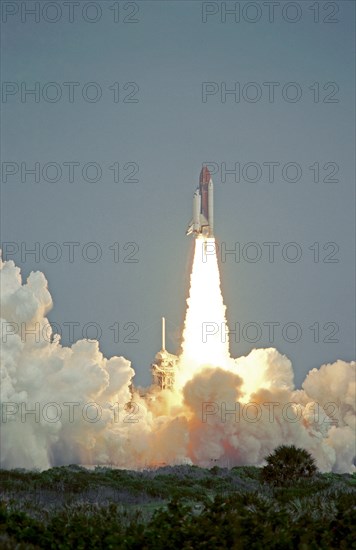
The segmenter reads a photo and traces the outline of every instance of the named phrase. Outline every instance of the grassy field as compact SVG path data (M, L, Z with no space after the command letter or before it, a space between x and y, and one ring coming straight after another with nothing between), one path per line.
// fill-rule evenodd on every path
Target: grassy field
M194 466L167 467L139 472L98 467L92 470L73 465L40 472L20 470L0 470L0 549L67 548L171 549L274 548L324 549L331 548L348 550L355 547L356 535L356 477L348 474L316 474L311 480L298 482L289 487L280 487L261 482L260 469L253 467L237 467L230 470L216 467L205 469Z

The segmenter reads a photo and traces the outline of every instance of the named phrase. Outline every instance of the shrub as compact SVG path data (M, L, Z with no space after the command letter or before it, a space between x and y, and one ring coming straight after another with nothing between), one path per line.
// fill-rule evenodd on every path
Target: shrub
M265 458L267 464L262 468L261 473L262 481L275 486L288 486L313 477L318 472L313 458L305 449L297 448L294 445L288 446L283 445L276 448L274 452Z

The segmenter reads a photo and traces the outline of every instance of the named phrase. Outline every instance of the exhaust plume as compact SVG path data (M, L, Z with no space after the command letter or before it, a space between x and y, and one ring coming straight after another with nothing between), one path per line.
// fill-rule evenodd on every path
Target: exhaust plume
M129 361L123 357L104 358L97 341L81 340L69 347L62 346L58 335L54 334L46 316L53 304L43 273L32 273L23 285L19 268L11 261L0 261L1 293L1 391L1 468L21 467L45 469L55 465L75 463L90 465L104 464L133 469L169 464L189 463L209 467L215 464L229 467L246 464L262 465L264 457L280 444L294 444L310 451L322 471L349 472L354 471L355 395L355 362L338 361L310 371L300 390L294 389L292 363L275 349L254 349L247 357L230 358L226 320L214 240L210 237L198 237L195 241L195 251L181 354L179 358L176 388L160 391L154 385L141 393L131 385L134 372Z

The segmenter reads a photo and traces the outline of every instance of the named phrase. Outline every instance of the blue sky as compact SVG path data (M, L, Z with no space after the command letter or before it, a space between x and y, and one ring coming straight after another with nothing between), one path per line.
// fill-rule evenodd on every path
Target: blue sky
M35 2L19 2L19 13L2 18L2 80L5 91L16 85L30 88L39 82L39 101L19 93L2 97L2 160L4 164L1 188L1 241L31 248L38 242L41 250L39 261L33 255L7 254L20 266L25 277L34 269L45 272L55 304L48 318L62 326L64 344L70 343L68 323L76 322L75 339L80 338L86 322L97 323L102 328L101 348L106 356L123 355L132 361L138 384L150 383L149 365L160 346L160 316L167 316L167 347L174 353L179 347L188 287L192 240L183 234L191 218L192 198L202 163L209 162L215 169L215 224L217 241L228 249L240 246L241 258L237 263L232 255L220 258L222 287L230 324L245 327L239 342L231 342L232 356L245 355L252 348L273 345L292 359L297 386L311 368L339 359L351 360L354 355L354 46L354 2L334 2L335 16L325 2L319 2L319 22L314 22L313 2L296 2L301 11L300 21L292 23L282 16L295 17L290 2L279 2L272 23L262 2L260 20L252 24L253 6L247 11L246 2L226 2L228 8L236 4L242 9L240 23L230 16L223 22L221 2L209 3L217 13L202 21L202 12L208 4L196 1L94 2L87 19L102 11L97 23L85 21L81 1L71 24L64 4L53 2L63 15L56 23L47 22L56 12L44 13L40 2L39 22L25 12L21 21L21 3L30 9ZM31 169L37 161L40 166L40 180L37 184L30 174L21 182L21 163ZM46 244L54 242L63 255L56 263L48 261ZM94 251L85 245L95 242L103 257L93 264L82 257ZM240 163L240 183L232 176L222 177L224 162L229 169ZM221 96L221 89L240 86L240 101L235 103L233 95ZM53 166L45 176L42 169L50 162L60 166L62 176L54 183ZM212 83L218 92L202 101L203 83ZM290 322L302 329L301 339L293 343L293 328L282 330ZM267 242L277 242L274 261L269 263ZM272 162L277 163L273 182L268 182L268 166ZM68 180L68 163L76 162L74 182ZM74 262L68 259L68 242L76 243ZM268 326L272 322L277 322L273 343L269 342ZM274 101L269 100L267 83L276 82ZM252 263L247 255L261 249L262 259ZM285 256L301 250L301 260L292 263ZM120 22L116 23L110 5L120 6ZM68 82L75 82L73 103L68 100ZM120 165L120 182L114 182L113 164ZM132 325L137 326L136 342L128 342ZM103 173L97 182L90 182L98 165ZM18 165L19 172L4 179L4 172ZM258 102L249 101L256 89L263 94ZM133 169L139 182L125 181ZM97 102L88 101L98 90L103 94ZM253 343L255 326L262 330L259 339ZM113 262L113 247L119 250L119 262ZM56 92L63 95L57 102L50 102ZM89 163L96 163L83 174L81 169ZM115 342L113 325L121 329ZM302 94L298 101L291 101L294 92ZM118 85L119 102L112 100ZM261 176L253 181L260 167Z

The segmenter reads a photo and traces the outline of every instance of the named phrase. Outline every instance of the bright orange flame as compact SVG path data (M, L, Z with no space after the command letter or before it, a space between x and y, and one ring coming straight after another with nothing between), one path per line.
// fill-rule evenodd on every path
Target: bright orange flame
M215 239L201 236L196 238L193 264L190 282L190 291L187 303L187 309L183 337L182 352L179 363L179 370L177 378L177 385L181 387L203 366L209 365L217 367L229 368L230 362L228 331L226 320L226 307L223 302L220 284L220 279L216 251Z
M201 368L206 366L219 367L241 376L243 380L242 389L245 395L239 399L247 402L251 394L259 387L271 388L271 381L266 378L267 363L262 360L257 350L248 357L242 357L236 360L230 357L228 327L226 319L226 307L223 302L217 256L217 249L215 239L200 236L195 239L194 257L190 282L190 288L183 334L182 354L179 359L175 388L179 391Z

